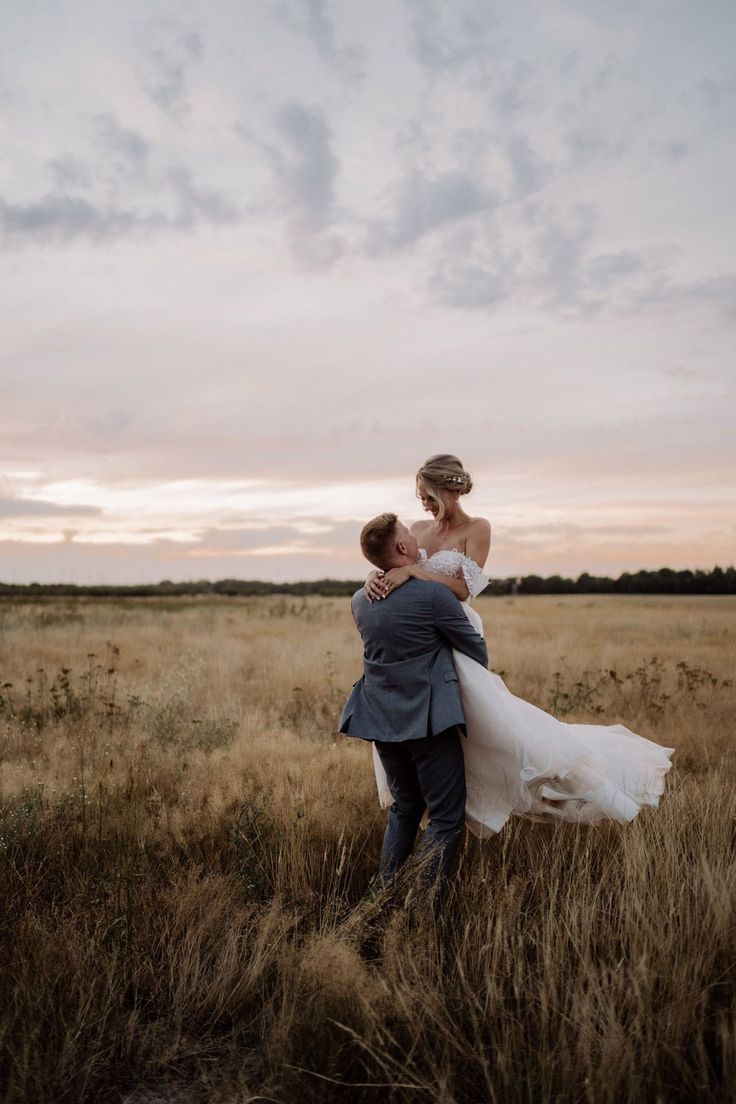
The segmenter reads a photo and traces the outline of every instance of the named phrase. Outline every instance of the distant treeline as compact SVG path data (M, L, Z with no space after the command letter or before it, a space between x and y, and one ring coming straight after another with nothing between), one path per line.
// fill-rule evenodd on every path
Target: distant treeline
M583 573L576 580L556 575L548 577L533 575L492 580L483 593L487 595L584 594L736 594L736 568L732 566L725 569L717 566L710 570L673 570L665 567L654 571L627 572L615 579ZM207 595L244 596L293 595L350 596L362 585L364 580L349 581L328 579L291 583L276 583L261 581L226 579L214 582L203 580L184 582L163 581L156 584L125 585L27 584L0 583L0 597L169 597Z
M530 575L517 579L493 580L484 593L503 594L624 594L736 594L736 569L733 565L725 569L717 566L710 570L676 570L665 568L654 570L640 570L635 573L625 572L616 579L584 573L574 580L556 575L545 577Z

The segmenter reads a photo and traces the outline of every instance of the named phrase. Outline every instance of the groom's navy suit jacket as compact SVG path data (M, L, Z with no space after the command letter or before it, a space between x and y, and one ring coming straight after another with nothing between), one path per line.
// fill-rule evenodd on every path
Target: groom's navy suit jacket
M486 643L469 622L458 600L444 584L411 578L384 599L370 603L361 588L352 598L352 613L364 645L364 675L354 686L340 718L340 731L363 739L397 742L433 735L465 722L458 680L452 658L453 647L485 666L488 662Z

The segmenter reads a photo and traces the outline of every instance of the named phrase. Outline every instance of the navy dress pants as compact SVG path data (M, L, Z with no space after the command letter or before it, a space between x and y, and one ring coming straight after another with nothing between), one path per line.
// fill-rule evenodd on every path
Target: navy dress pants
M463 834L466 796L464 763L460 729L454 726L438 734L400 742L374 741L395 803L390 806L379 866L379 878L385 880L395 874L411 853L419 826L426 807L429 823L418 851L418 859L430 853L424 877L429 885L438 878L444 882L452 871Z

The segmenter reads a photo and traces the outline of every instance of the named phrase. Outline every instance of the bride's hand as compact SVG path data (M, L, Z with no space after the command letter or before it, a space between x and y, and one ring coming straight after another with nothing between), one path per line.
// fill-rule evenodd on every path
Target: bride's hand
M385 593L383 585L384 575L383 571L376 569L369 574L364 585L364 592L369 601L372 602L385 597Z
M413 568L409 566L404 566L393 568L383 574L384 598L394 590L404 584L407 580L413 576Z

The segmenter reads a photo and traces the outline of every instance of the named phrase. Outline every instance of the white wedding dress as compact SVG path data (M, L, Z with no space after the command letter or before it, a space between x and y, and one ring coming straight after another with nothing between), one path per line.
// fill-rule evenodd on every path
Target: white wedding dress
M644 805L656 806L664 788L664 776L671 766L672 748L665 748L619 725L573 724L564 722L509 692L501 678L455 649L453 657L460 683L468 737L463 740L467 794L466 823L474 833L482 837L498 832L512 814L590 824L609 819L623 822L632 820ZM421 552L424 567L441 575L458 576L462 571L471 599L485 588L488 578L475 562L456 550L443 550L428 558ZM374 744L373 757L380 803L384 808L393 803L385 773ZM462 604L471 623L483 635L482 620L467 600Z

